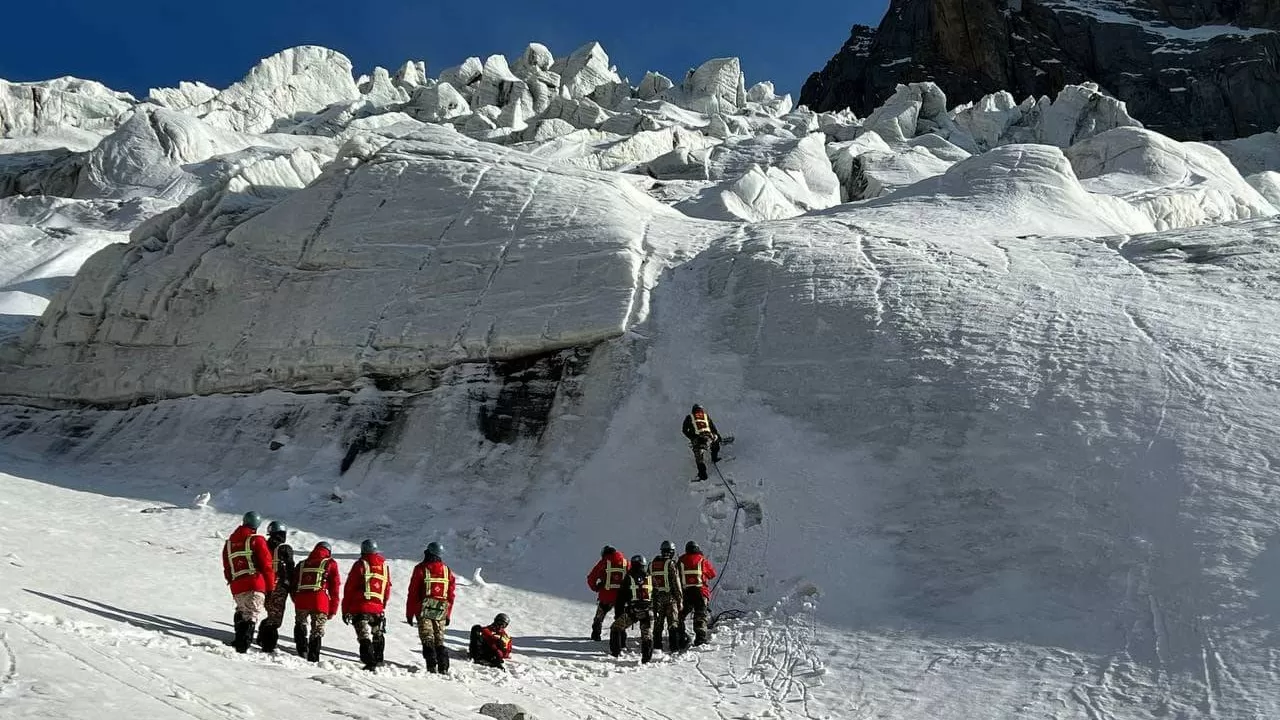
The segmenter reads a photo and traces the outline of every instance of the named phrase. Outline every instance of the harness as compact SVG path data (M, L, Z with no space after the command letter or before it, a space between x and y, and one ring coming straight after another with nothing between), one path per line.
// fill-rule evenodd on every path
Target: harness
M671 560L668 558L658 557L651 561L649 574L655 592L668 592L672 589L669 585L670 573L669 574Z
M332 559L327 557L321 559L318 565L314 567L310 567L306 564L309 560L304 562L299 574L299 592L317 592L322 589L324 582L324 578L328 564ZM310 574L311 579L307 579Z
M422 606L421 615L430 620L439 621L444 620L448 613L447 587L452 573L447 566L443 566L443 573L439 575L434 574L430 569L426 569L425 576L426 587L425 598Z
M709 417L705 410L700 410L690 414L693 421L694 429L696 434L710 434L712 431Z
M362 558L360 562L364 564L364 590L363 595L365 600L375 600L385 604L386 600L386 584L388 576L385 564L381 564L376 567Z
M224 550L231 572L231 577L233 581L242 577L250 577L259 574L253 560L252 535L245 538L243 548L239 550L232 550L231 539L227 540L224 546Z
M695 587L700 588L704 586L704 580L702 563L700 557L698 561L692 568L685 566L682 561L681 566L682 588L688 588Z
M604 590L616 590L620 588L622 583L626 576L628 569L628 564L615 565L611 560L606 560L604 584ZM617 579L615 580L615 574Z

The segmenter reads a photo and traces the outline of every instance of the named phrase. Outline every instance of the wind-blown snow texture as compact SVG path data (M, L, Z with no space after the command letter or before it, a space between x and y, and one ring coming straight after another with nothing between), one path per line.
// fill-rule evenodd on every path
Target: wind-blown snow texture
M84 717L144 703L153 717L275 715L303 701L345 715L470 717L483 702L517 700L544 717L1261 718L1280 715L1280 671L1273 646L1280 600L1280 458L1272 446L1280 418L1277 182L1266 135L1233 144L1178 143L1145 129L1095 86L1069 86L1055 101L993 96L953 110L933 84L906 85L869 118L808 112L762 83L747 89L736 59L711 60L677 83L652 73L633 89L595 43L560 59L535 43L516 60L475 58L428 79L421 62L352 79L349 60L322 48L298 48L270 58L227 91L189 83L138 102L87 82L52 81L61 119L1 104L0 307L10 339L0 346L0 496L6 564L0 564L0 707L17 717ZM409 675L418 664L413 631L393 624L389 670L370 677L355 669L349 628L330 625L331 656L314 668L289 655L237 657L220 643L231 605L215 569L219 539L250 506L301 530L295 548L329 538L343 554L373 535L396 562L395 620L411 565L429 539L442 540L459 575L487 579L464 587L451 636L500 610L512 613L519 655L508 674L459 667L454 683ZM702 541L723 571L714 606L748 610L702 650L643 669L584 639L591 598L582 580L602 543L649 555L665 539ZM735 442L722 469L735 486L689 484L693 464L677 428L691 401L704 403ZM104 549L81 577L85 548Z

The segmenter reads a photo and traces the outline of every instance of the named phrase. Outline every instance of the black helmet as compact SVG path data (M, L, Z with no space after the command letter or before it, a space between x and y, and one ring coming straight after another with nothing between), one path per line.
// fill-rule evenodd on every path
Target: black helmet
M316 544L313 549L313 552L322 549L326 551L331 551L331 547L330 544L324 541L321 541Z
M660 546L660 555L663 557L672 557L675 553L675 547L672 541L668 540L664 540Z
M442 545L440 543L433 541L428 544L423 555L426 557L442 558L444 553Z
M700 546L696 542L692 541L687 541L685 548L685 552L689 554L699 554L702 552Z
M647 562L643 555L636 554L632 556L630 560L630 573L638 576L647 573Z
M605 545L602 549L601 553L601 557L604 558L611 556L617 552L616 548L610 545Z
M691 412L697 412L703 410L702 406L699 404L694 403L692 407Z
M498 613L495 617L493 621L493 625L499 626L504 628L509 626L509 620L508 616L504 613Z
M378 545L373 539L366 539L361 543L360 551L362 555L373 554L378 552Z
M268 526L268 534L287 534L288 528L282 522L273 520Z
M242 525L257 530L261 523L261 516L255 511L249 511L244 514L242 520Z

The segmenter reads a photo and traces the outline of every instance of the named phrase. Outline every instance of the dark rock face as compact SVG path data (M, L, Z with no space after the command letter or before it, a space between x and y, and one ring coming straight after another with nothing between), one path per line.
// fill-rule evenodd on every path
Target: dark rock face
M1277 129L1280 118L1280 0L927 0L894 0L878 30L856 25L848 42L822 71L809 76L799 101L820 112L848 107L863 117L890 96L898 83L936 81L953 103L969 102L1003 89L1017 97L1055 95L1065 84L1095 81L1108 93L1128 103L1129 113L1152 129L1180 140L1229 139Z

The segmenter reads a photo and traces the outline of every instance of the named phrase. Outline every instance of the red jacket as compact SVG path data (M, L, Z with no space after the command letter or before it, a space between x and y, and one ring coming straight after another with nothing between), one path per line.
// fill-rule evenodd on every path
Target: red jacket
M504 628L499 628L495 629L494 626L486 626L482 628L482 640L500 657L505 660L511 656L513 644L511 637Z
M716 572L711 562L702 553L684 553L678 560L681 582L684 589L695 587L699 588L704 598L710 598L710 581L716 577Z
M379 552L363 556L354 563L348 574L343 594L342 611L347 614L383 614L390 595L392 584L390 570L384 557Z
M230 586L230 591L234 595L246 592L271 592L275 586L274 561L265 537L256 534L255 529L245 526L239 526L224 544L222 555L224 577Z
M447 600L446 620L450 620L455 599L456 581L453 573L440 559L421 562L414 569L408 592L406 612L406 619L416 618L421 612L424 601L429 597Z
M613 555L602 559L597 562L587 577L587 583L590 588L597 593L599 603L612 604L616 602L617 592L626 576L629 566L629 562L624 554L618 550Z
M336 561L331 558L331 553L323 548L315 548L303 562L298 564L295 578L293 599L296 612L323 612L331 618L337 614L339 607L339 593L341 581Z

